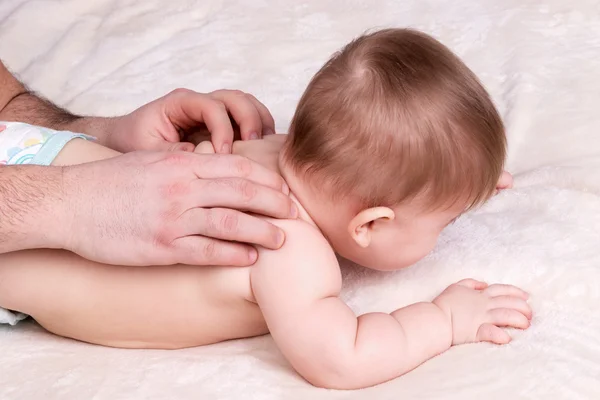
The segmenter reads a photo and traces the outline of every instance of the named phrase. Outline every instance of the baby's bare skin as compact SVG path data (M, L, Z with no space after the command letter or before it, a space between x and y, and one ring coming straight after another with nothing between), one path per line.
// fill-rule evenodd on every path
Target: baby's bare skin
M267 326L252 293L250 281L250 268L207 266L203 267L179 265L174 266L128 267L105 265L86 260L68 252L53 250L36 250L0 255L0 304L7 308L27 313L48 330L59 335L112 347L141 348L178 348L205 345L232 339L268 334ZM278 171L277 157L285 135L274 135L264 141L237 141L233 147L233 153L243 155ZM82 140L73 140L57 157L52 165L67 165L103 159L119 155L116 151Z
M374 385L404 374L453 345L482 341L504 344L511 339L499 326L528 328L531 315L526 292L509 285L490 285L472 280L465 280L451 286L433 301L413 304L390 313L368 313L357 318L350 308L340 300L341 274L334 251L313 220L332 231L340 220L349 227L328 238L337 242L336 249L376 258L388 268L407 266L427 254L445 225L461 213L459 208L429 213L419 213L407 206L373 208L358 214L371 218L375 215L377 222L366 226L349 221L342 205L334 209L321 202L312 202L309 214L306 202L297 201L300 211L300 219L272 221L286 232L286 241L279 251L260 249L257 263L250 268L173 266L167 267L116 267L97 264L62 251L42 250L0 255L0 306L30 314L46 329L60 335L107 346L137 348L182 348L271 333L280 350L296 370L312 384L324 387L349 389ZM264 140L235 143L234 153L248 157L282 173L290 187L293 199L310 199L308 191L302 189L299 177L281 169L279 151L286 137L277 135ZM85 161L81 155L86 153L87 161L116 156L117 152L76 139L64 149L55 162L61 165Z
M0 302L3 306L28 313L46 329L59 335L106 346L129 348L184 348L214 343L230 339L260 335L268 332L262 315L251 294L248 268L172 266L136 267L108 266L85 260L73 254L55 250L36 250L2 255L0 271L3 280L0 284Z

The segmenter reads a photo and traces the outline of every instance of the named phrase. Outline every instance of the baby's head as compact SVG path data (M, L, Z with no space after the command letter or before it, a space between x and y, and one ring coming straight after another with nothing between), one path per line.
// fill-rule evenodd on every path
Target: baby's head
M422 33L404 29L390 29L362 36L349 44L331 58L313 78L299 102L281 158L282 171L294 171L286 176L295 194L339 254L360 264L374 269L391 270L411 265L428 254L433 248L441 231L463 212L481 204L493 195L502 174L506 150L506 139L502 122L488 94L475 76L462 61L438 41Z

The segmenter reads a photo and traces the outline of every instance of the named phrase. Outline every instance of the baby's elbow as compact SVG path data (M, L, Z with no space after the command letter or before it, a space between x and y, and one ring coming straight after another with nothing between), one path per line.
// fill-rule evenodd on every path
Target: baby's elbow
M361 378L360 371L356 368L351 360L339 358L326 362L318 361L305 366L299 370L300 374L312 385L320 388L344 390L359 389L370 385L365 383Z
M349 379L344 376L333 374L321 374L321 375L310 377L311 378L305 377L308 382L314 386L319 388L341 390L346 390L359 389L363 386L358 386Z

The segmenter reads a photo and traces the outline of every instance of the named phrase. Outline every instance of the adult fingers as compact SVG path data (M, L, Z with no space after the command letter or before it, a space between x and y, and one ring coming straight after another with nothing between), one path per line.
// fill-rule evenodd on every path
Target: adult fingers
M186 212L180 217L179 221L181 235L189 236L194 235L201 235L207 237L229 241L259 245L271 249L277 249L282 246L285 238L284 232L279 228L264 220L241 212L229 209L219 208L204 209L200 208L194 208Z
M275 134L275 123L274 119L272 115L269 111L267 107L254 96L247 93L246 95L256 108L261 118L262 123L263 127L263 136L268 135Z
M165 105L165 112L171 123L185 130L204 124L211 134L211 140L217 153L230 153L234 135L233 128L228 113L227 109L223 103L207 95L184 89L177 89L164 97Z
M210 93L210 96L222 102L229 113L240 127L240 133L242 140L257 139L262 138L263 126L263 122L260 114L254 102L250 100L249 96L244 92L237 90L220 90Z
M256 262L258 255L257 251L251 246L214 239L201 236L186 236L176 239L173 243L173 250L175 253L175 259L180 263L192 265L231 266L238 266L242 267L251 265Z
M281 189L275 189L241 178L225 178L220 179L196 180L191 185L191 189L194 194L193 201L199 203L191 205L207 208L211 208L218 207L235 209L259 214L276 218L297 218L297 209L290 197L282 193Z
M476 337L478 341L482 341L489 342L501 345L502 344L508 344L511 340L510 336L502 329L492 324L485 323L481 325L478 330Z
M531 320L532 316L532 311L531 307L527 302L527 301L521 298L510 296L498 296L491 299L490 302L491 308L504 308L513 309L521 313Z
M487 287L487 283L480 281L479 281L472 279L464 279L460 281L455 284L466 287L475 290L481 290L486 288Z
M501 296L512 296L520 298L526 300L530 297L526 292L516 287L511 285L501 284L494 284L485 289L485 293L492 297Z
M514 327L514 328L525 329L530 326L530 322L528 318L520 312L516 310L507 308L498 308L498 309L489 310L488 314L490 318L490 322L497 326Z
M289 194L289 188L281 176L275 172L259 164L241 156L233 155L213 155L191 154L192 162L196 176L201 179L239 178L243 178L259 184L283 191L285 194Z

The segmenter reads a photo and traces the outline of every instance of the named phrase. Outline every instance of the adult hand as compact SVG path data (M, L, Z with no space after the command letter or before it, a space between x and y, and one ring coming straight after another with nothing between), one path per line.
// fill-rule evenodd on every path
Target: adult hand
M192 141L193 137L209 137L217 153L230 153L234 136L234 130L238 128L242 140L255 139L275 132L274 120L267 108L252 95L236 90L221 90L206 94L199 93L185 89L176 89L167 95L147 104L127 115L114 118L104 127L105 137L99 139L107 146L122 152L137 150L194 151L194 145L185 141Z
M288 189L279 175L243 157L232 155L206 155L183 152L133 152L110 159L64 168L62 214L65 221L57 234L63 237L61 246L91 260L111 264L134 265L169 265L179 263L198 265L221 265L244 266L253 264L257 257L256 249L243 243L251 243L273 249L279 248L283 244L284 234L280 229L262 219L233 209L279 218L296 218L297 210L287 195Z

